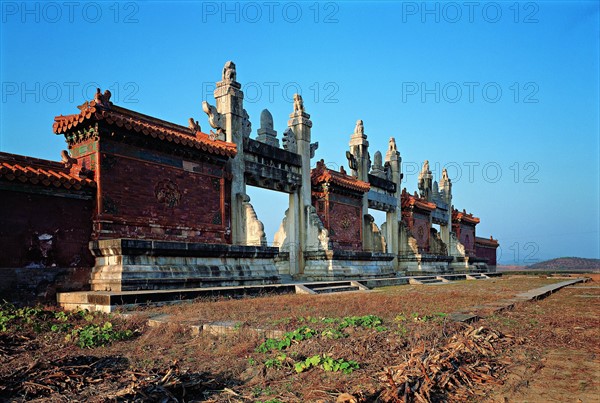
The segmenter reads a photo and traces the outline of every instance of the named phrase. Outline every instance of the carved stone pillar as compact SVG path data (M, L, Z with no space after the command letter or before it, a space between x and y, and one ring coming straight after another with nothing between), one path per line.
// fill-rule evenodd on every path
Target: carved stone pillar
M347 156L349 158L352 172L358 179L368 183L369 181L368 175L371 167L371 162L368 149L369 145L366 134L364 132L363 120L357 120L354 132L351 136L350 143L349 142L350 150ZM368 214L368 196L366 193L363 197L363 218ZM365 238L366 231L363 230L363 245L368 244L368 239Z
M229 60L224 67L221 81L217 82L214 94L216 102L216 110L219 115L220 127L215 127L209 113L209 121L213 127L217 128L219 137L224 135L225 141L235 143L237 147L237 155L229 161L229 170L232 175L231 196L232 209L231 224L232 240L233 244L245 244L243 216L245 207L241 204L246 192L243 141L244 137L249 137L251 128L247 112L243 106L243 94L240 83L236 81L236 73L235 64Z
M309 114L305 112L302 97L298 94L294 94L294 109L288 122L289 129L292 133L288 133L288 137L293 133L295 141L296 152L302 157L302 183L299 189L298 198L293 195L290 196L290 204L288 220L288 225L293 224L298 226L292 230L297 236L297 244L290 244L290 273L302 274L304 270L304 258L303 254L306 248L306 238L308 221L306 215L306 207L311 205L311 193L310 160L316 146L313 146L313 152L311 152L311 130L312 124ZM290 144L294 140L290 139L286 139L286 144Z
M448 176L446 168L442 169L442 177L439 183L439 190L441 195L443 199L446 203L448 207L448 220L447 224L441 227L441 232L440 236L443 242L450 248L450 234L452 226L452 190L451 192L452 185L451 181Z
M395 211L386 213L386 228L387 252L395 254L394 263L396 270L398 267L398 259L400 238L399 233L399 223L402 219L401 212L401 182L402 178L401 167L401 159L400 154L397 150L395 139L392 137L389 141L388 149L385 158L386 163L391 171L392 180L396 185L396 191L395 196L397 200L397 206Z

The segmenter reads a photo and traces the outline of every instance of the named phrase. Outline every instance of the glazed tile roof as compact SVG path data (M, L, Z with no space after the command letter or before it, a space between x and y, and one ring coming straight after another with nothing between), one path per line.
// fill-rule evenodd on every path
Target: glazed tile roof
M475 237L475 243L478 244L491 247L497 247L499 246L498 241L494 239L491 237L489 238Z
M332 183L338 186L349 189L365 193L369 191L370 187L370 184L353 177L346 174L342 166L342 172L338 172L330 170L325 166L324 160L322 160L317 163L317 167L311 170L311 183L316 184L326 182Z
M44 186L79 190L83 188L95 188L96 184L93 180L81 177L71 174L69 169L62 163L53 161L39 159L12 154L0 152L0 181L7 181L25 183Z
M211 140L208 134L199 131L193 132L190 128L165 121L130 110L116 106L109 102L102 102L96 99L79 106L80 113L76 114L55 117L53 127L54 134L64 134L80 125L94 121L104 121L109 124L167 142L198 149L208 153L230 157L234 157L237 152L236 145L219 140Z
M481 220L477 217L473 216L473 214L468 214L464 209L461 213L456 209L454 209L452 213L452 219L453 221L464 222L471 224L478 224Z
M422 210L428 211L432 211L436 209L436 204L428 201L424 198L419 197L416 192L412 195L406 191L406 188L404 188L401 195L401 206L403 209L406 208L415 207Z

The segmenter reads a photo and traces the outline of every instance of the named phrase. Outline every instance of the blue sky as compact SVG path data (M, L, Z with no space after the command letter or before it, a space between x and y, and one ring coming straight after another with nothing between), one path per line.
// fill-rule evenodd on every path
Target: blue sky
M211 89L227 59L236 62L255 136L261 109L268 108L274 116L276 130L282 134L292 108L291 95L300 90L313 122L313 141L320 141L315 160L323 159L333 166L346 164L344 156L356 119L363 119L372 153L385 150L389 137L395 136L403 161L407 190L416 191L418 166L427 158L436 176L446 166L453 181L454 205L481 217L477 235L497 237L502 245L498 255L503 264L526 263L562 256L600 257L599 176L599 7L597 2L282 2L9 2L3 0L0 43L2 95L0 123L0 151L57 160L65 139L52 133L53 116L78 112L76 106L93 97L97 85L111 90L115 104L183 125L193 115L207 131L209 123L201 109L202 99L212 101ZM279 226L288 196L250 188L249 193L270 240Z

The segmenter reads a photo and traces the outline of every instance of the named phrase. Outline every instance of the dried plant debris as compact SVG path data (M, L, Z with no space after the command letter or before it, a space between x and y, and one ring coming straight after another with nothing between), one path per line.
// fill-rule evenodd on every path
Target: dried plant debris
M415 402L464 401L485 395L487 387L502 384L501 378L509 362L501 357L510 346L522 341L485 327L468 327L464 330L457 332L444 342L438 338L430 347L424 342L412 349L404 355L402 364L387 367L379 379L387 385L379 397L383 402Z
M18 368L9 376L0 378L0 400L5 399L15 402L36 399L53 399L77 393L80 398L86 398L90 401L122 401L139 402L145 401L178 402L184 396L199 398L204 398L224 386L215 379L204 373L190 373L181 370L176 363L165 369L145 370L131 369L127 359L119 356L100 357L88 356L76 356L50 361L37 360L25 367ZM80 395L82 390L89 390L89 397Z

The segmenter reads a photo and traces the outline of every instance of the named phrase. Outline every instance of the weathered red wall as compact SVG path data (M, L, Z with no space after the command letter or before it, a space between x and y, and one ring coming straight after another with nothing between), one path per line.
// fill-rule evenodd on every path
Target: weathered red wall
M430 228L429 217L421 214L413 213L413 227L411 231L417 242L418 247L420 252L429 252L429 244Z
M317 211L319 217L329 232L329 238L332 244L333 249L355 251L362 251L362 209L361 200L351 197L334 193L324 194L319 194L313 193L313 204Z
M91 267L94 262L88 248L92 227L93 200L76 199L65 197L69 192L50 188L42 188L54 194L31 193L20 191L0 190L0 267L23 267L35 265L62 267ZM37 235L48 234L53 236L52 248L47 259L42 256ZM26 187L34 192L41 192L37 186ZM21 186L24 190L26 185Z
M362 235L361 231L362 225L362 221L361 206L353 205L330 201L329 206L329 234L334 249L349 250L358 251L362 250Z
M228 242L225 229L229 226L228 217L225 213L225 206L229 204L230 194L227 190L229 184L224 177L223 167L209 162L190 163L174 156L150 150L146 150L122 144L104 142L100 144L99 167L96 177L98 183L99 207L98 218L95 225L95 237L100 239L117 238L141 238L195 242L219 243Z
M475 252L477 257L485 258L488 259L487 264L489 265L493 265L495 266L497 264L496 259L496 248L491 247L482 245L481 245L477 243L475 245Z
M38 268L0 268L0 300L5 300L12 303L30 305L35 303L52 304L56 304L56 294L59 292L84 291L91 289L89 283L92 269L88 267L60 267Z
M471 255L475 254L475 227L471 225L460 224L460 233L459 240L464 246L466 251Z

